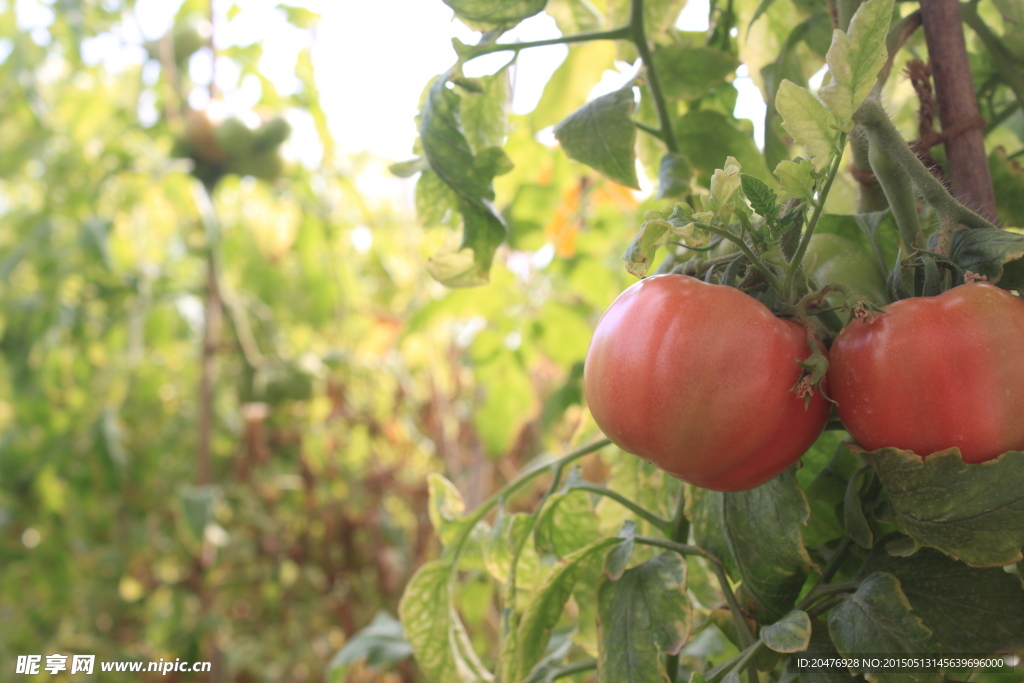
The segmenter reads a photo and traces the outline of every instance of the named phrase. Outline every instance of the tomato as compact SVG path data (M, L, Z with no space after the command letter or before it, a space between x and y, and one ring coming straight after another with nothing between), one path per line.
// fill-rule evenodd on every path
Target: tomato
M976 463L992 459L1006 451L1024 449L1024 301L989 283L976 283L955 287L939 296L904 299L889 305L871 320L855 320L837 336L830 353L829 385L841 419L859 444L869 450L892 446L925 456L944 449L958 447L965 462Z
M584 372L585 395L599 428L618 446L695 485L717 491L740 491L760 486L797 460L821 433L830 411L829 403L817 392L805 410L804 400L791 391L803 372L796 361L809 355L805 328L791 321L777 318L763 304L734 288L710 284L682 275L659 275L642 280L621 293L599 322L587 355Z
M819 288L830 284L841 283L846 285L875 304L882 305L888 302L885 280L874 257L860 245L853 241L838 235L827 233L815 233L810 240L804 262L808 265L810 277Z

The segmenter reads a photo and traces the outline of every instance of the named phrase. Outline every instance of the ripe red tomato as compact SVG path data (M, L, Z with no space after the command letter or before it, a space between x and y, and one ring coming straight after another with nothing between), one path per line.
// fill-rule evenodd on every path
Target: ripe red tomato
M958 447L965 462L976 463L990 460L1007 451L1024 449L1024 301L989 283L976 283L955 287L939 296L904 299L889 305L872 320L854 320L837 336L830 353L829 385L843 423L861 446L870 450L893 446L925 456L944 449Z
M809 356L805 329L796 323L775 317L765 305L734 288L710 284L682 275L660 275L641 280L622 293L599 321L587 355L584 374L585 393L591 412L604 433L621 448L647 460L684 481L715 491L742 491L762 485L798 459L821 433L830 411L829 403L817 392L805 411L804 400L791 391L802 373L796 361Z

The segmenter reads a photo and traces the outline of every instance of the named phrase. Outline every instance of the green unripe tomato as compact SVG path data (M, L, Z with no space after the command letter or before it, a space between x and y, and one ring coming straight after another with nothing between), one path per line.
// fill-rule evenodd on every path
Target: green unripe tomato
M884 305L888 303L884 279L873 256L858 243L838 235L826 233L817 233L812 236L803 262L806 266L810 277L818 288L837 283L847 286L877 305Z
M219 124L214 131L217 140L229 158L234 159L246 156L252 151L254 144L253 131L239 119L235 117L230 117Z
M287 138L291 131L291 127L283 117L278 116L265 122L255 131L254 138L256 148L262 150L275 148L282 144Z
M272 181L280 177L284 165L277 148L275 148L259 152L252 153L238 158L233 158L230 163L229 171L240 176L251 176L268 181Z

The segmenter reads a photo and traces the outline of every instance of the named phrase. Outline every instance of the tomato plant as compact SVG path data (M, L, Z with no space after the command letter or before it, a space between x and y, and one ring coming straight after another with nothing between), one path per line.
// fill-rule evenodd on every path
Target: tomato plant
M588 405L600 429L622 449L646 459L684 481L715 491L738 491L753 488L769 480L798 459L821 433L831 408L819 392L807 404L793 390L803 372L797 361L808 357L807 331L795 322L777 318L763 304L736 289L677 275L662 275L641 280L622 293L598 323L586 360L584 382Z
M579 400L581 417L569 439L546 439L548 448L470 513L454 485L438 475L431 482L432 520L444 547L439 559L423 566L407 587L401 606L403 630L428 679L440 681L726 681L905 680L909 675L934 683L959 674L947 666L911 673L875 670L860 663L835 671L808 670L805 656L853 659L879 653L1018 652L1024 649L1024 591L1013 565L1024 559L1024 525L1019 502L1024 473L1022 402L1018 290L1024 288L1024 235L994 227L995 216L1015 216L1024 174L1016 163L1024 137L1018 45L1023 15L1013 2L838 0L831 2L711 1L707 32L675 29L684 2L645 0L518 2L445 0L460 20L481 32L474 45L456 41L454 63L424 94L416 158L395 166L396 173L418 176L417 197L423 223L460 229L462 241L432 258L432 275L456 287L486 284L494 261L525 263L543 225L554 269L572 278L612 263L610 248L575 254L617 230L591 203L562 201L609 181L635 190L640 212L619 249L627 272L641 280L623 291L596 324L581 378L578 362L544 407ZM507 78L521 52L564 42L569 53L531 114L508 117ZM500 603L500 625L488 640L461 618L484 572ZM763 146L737 114L737 93L747 76L765 98ZM563 36L530 41L504 34L509 27L545 11ZM502 68L484 74L482 56L509 55ZM962 312L915 315L912 311L944 311L963 298ZM921 137L910 146L900 132L913 124ZM629 62L613 88L607 68ZM540 148L548 126L559 146ZM824 66L829 71L819 88L810 76ZM986 157L987 142L1012 147ZM644 177L657 187L657 197L646 195ZM959 286L981 275L991 284ZM600 96L584 96L603 77ZM547 211L529 203L546 196Z
M906 449L923 456L948 448L959 448L965 462L985 462L1007 451L1024 449L1024 354L1019 343L1024 336L1024 301L986 282L958 286L937 297L914 297L885 306L885 313L855 320L836 338L831 350L829 376L831 391L844 424L860 445L870 450L891 446Z

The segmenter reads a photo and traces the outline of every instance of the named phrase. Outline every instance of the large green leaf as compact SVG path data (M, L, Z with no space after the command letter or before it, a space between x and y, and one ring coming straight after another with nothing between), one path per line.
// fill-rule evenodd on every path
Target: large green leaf
M356 663L362 661L372 669L382 669L394 664L412 655L412 647L404 637L401 623L385 611L380 611L369 625L351 637L335 655L328 664L331 680L342 683L346 680L348 670Z
M886 38L892 15L893 0L869 0L862 4L853 17L847 35L836 29L826 59L833 81L819 91L820 96L837 120L839 126L845 131L853 128L852 116L875 85L877 76L887 58Z
M716 48L700 45L671 45L655 49L653 60L665 97L691 100L698 99L706 95L712 87L724 81L737 67L738 61L734 55Z
M513 25L542 11L546 4L547 0L444 0L445 4L453 9L458 17L474 23L497 25Z
M761 629L760 638L768 647L777 652L786 653L791 653L804 651L809 647L812 633L811 619L807 613L800 610L794 610L778 621Z
M817 170L822 170L828 163L837 146L836 119L812 93L788 80L783 80L779 87L775 105L783 120L782 127L792 135L795 141L804 147Z
M676 122L675 131L680 150L699 172L698 179L704 187L709 187L711 176L715 170L721 168L727 156L731 156L737 159L744 171L771 185L775 182L751 136L736 128L729 118L718 112L707 110L696 110L687 113Z
M933 454L924 459L908 451L886 448L863 455L875 468L881 482L888 494L891 513L897 527L912 538L917 546L933 547L977 567L1002 566L1021 560L1024 555L1024 452L1011 452L982 464L966 464L954 449Z
M473 79L474 84L479 88L477 92L467 91L463 93L460 112L461 122L467 139L477 155L487 148L500 147L504 144L508 125L508 113L511 97L511 82L507 66L489 76Z
M691 608L686 590L686 564L677 553L665 553L624 572L620 580L603 582L599 591L600 655L598 665L598 681L602 683L662 683L668 680L664 665L664 654L677 654L688 640L691 626Z
M772 622L789 612L803 584L807 569L813 564L803 545L801 532L809 517L809 504L790 469L763 485L749 491L734 493L718 493L687 485L687 517L691 520L694 539L698 545L724 561L734 575L741 579L744 593L754 599L758 608Z
M420 135L424 154L434 172L457 195L457 207L463 218L463 234L462 247L473 250L473 262L478 278L486 278L495 251L506 236L506 226L493 205L494 195L492 181L497 172L508 168L494 161L499 157L489 154L484 164L476 157L463 130L460 115L461 97L449 87L446 78L438 78L428 91L420 119Z
M546 83L541 97L533 112L528 116L531 129L535 132L557 123L586 103L587 97L593 88L600 80L605 70L613 68L616 51L614 44L609 41L592 41L571 46L566 58Z
M453 567L449 562L439 560L427 563L420 568L407 585L399 607L400 617L405 636L412 648L419 666L430 680L474 683L493 680L469 644L465 629L452 604Z
M791 662L795 659L798 665L801 659L810 662L816 660L840 658L840 655L831 639L826 621L814 620L812 624L811 638L805 651L791 658ZM848 668L827 666L823 667L806 668L798 667L801 683L851 683L855 680Z
M1024 648L1024 588L1019 579L1000 568L974 568L931 549L923 549L909 557L894 557L879 551L866 564L864 572L887 572L897 578L913 610L933 632L929 646L938 652L948 654L966 653L985 654L1017 652Z
M965 271L970 271L985 276L989 281L1006 289L1019 289L1024 287L1024 247L1024 234L995 229L960 229L954 231L950 256L953 261Z
M838 651L845 657L858 660L867 655L897 656L927 654L931 632L914 612L896 577L889 573L875 572L866 578L851 597L832 610L828 619L830 635ZM942 681L942 676L938 671L926 672L904 672L898 669L884 669L874 672L881 681ZM859 671L865 671L866 667L858 665L850 668Z
M550 572L540 587L533 595L522 616L517 635L517 650L511 680L518 680L528 675L542 658L546 650L552 630L562 616L565 605L572 593L577 581L593 562L602 567L606 554L612 549L625 541L621 538L603 538L561 559Z
M632 82L626 87L593 100L556 125L554 134L568 156L590 166L615 182L632 188L639 189L636 167L635 143L637 131L632 119L635 103Z
M539 514L536 531L538 550L554 552L557 557L563 557L589 544L599 537L598 519L594 512L594 508L590 493L582 490L570 489L550 496Z

